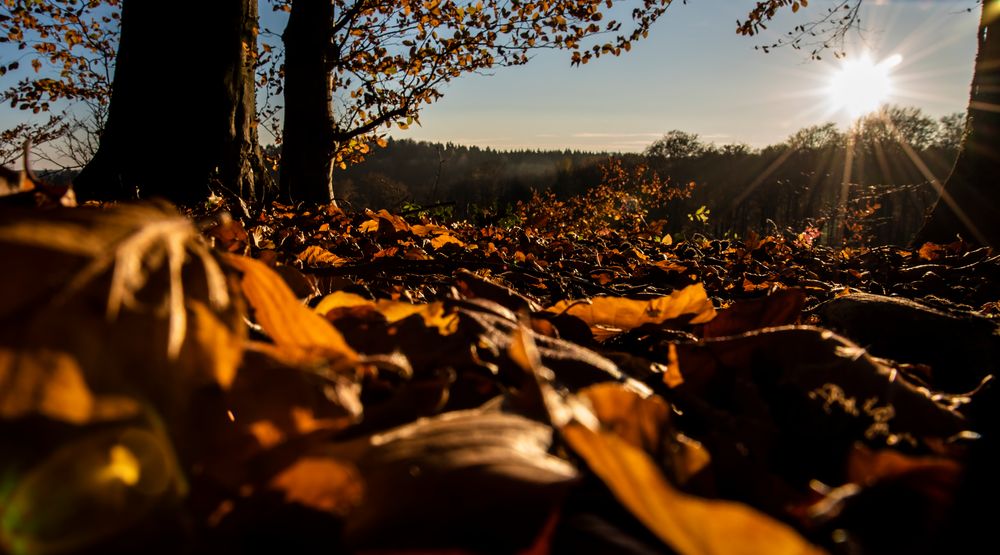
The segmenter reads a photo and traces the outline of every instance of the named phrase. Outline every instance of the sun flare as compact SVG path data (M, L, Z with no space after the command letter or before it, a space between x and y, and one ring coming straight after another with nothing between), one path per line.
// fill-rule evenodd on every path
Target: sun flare
M829 97L836 110L844 110L853 118L860 117L876 110L889 99L893 92L891 72L902 60L902 55L895 54L875 64L868 53L859 58L844 61L840 69L832 76L828 90Z

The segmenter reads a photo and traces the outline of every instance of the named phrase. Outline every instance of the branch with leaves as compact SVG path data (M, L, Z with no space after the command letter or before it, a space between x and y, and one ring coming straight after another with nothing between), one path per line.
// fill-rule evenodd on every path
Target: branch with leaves
M333 0L334 14L328 28L330 85L334 93L334 107L336 164L342 166L365 156L373 142L383 143L385 131L393 126L404 129L418 121L420 108L441 98L444 86L453 79L469 73L480 73L497 67L521 65L531 60L531 52L543 49L569 49L574 66L605 55L619 55L630 50L634 42L646 36L652 23L662 15L672 0L644 0L628 14L627 21L606 18L621 0L558 0L539 2L516 0L471 1L467 0ZM258 85L266 86L271 94L281 93L284 70L281 46L264 33ZM272 0L273 10L290 11L294 0Z
M861 24L860 9L864 0L840 0L817 18L803 24L799 24L775 41L767 44L754 47L766 53L773 49L788 46L796 50L809 49L811 59L820 59L823 52L832 49L834 57L844 57L844 41L851 30L860 29ZM737 34L748 36L760 35L767 28L767 23L773 19L780 9L788 7L794 14L809 5L808 0L766 0L757 2L755 7L750 11L745 21L737 21Z

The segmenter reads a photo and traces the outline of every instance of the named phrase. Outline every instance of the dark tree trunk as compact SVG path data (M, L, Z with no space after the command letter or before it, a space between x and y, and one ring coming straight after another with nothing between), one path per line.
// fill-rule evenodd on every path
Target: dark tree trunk
M946 182L942 193L929 218L915 240L917 244L927 241L950 242L959 234L967 241L996 247L1000 246L1000 0L984 0L978 38L978 50L970 95L968 132L952 172Z
M251 200L262 193L261 186L266 180L256 129L253 62L256 49L257 0L213 0L209 2L152 2L148 0L125 0L122 10L122 27L108 120L98 152L74 183L82 198L113 199L163 197L180 204L194 204L207 198L209 182L216 180L226 189Z
M281 194L291 200L327 203L333 201L332 175L334 156L331 68L331 48L333 17L333 3L329 0L296 0L292 2L288 23L283 35L285 48L284 125L280 183Z

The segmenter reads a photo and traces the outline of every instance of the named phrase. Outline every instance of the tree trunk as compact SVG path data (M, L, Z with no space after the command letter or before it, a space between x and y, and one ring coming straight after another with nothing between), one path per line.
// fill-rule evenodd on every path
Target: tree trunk
M333 200L332 177L334 158L331 65L331 48L333 17L333 3L329 0L296 0L292 2L288 23L283 35L285 49L284 124L280 184L281 194L291 200L327 203Z
M1000 246L1000 0L984 0L978 37L978 48L968 110L968 132L952 171L929 218L914 241L918 244L928 241L947 242L955 240L957 234L968 241L983 245Z
M194 204L208 197L210 181L216 180L228 191L250 199L259 195L268 175L264 169L256 128L254 63L258 13L257 0L213 0L209 2L152 2L148 0L125 0L122 10L122 25L108 120L97 154L76 179L76 189L82 198L114 199L162 197L180 204Z

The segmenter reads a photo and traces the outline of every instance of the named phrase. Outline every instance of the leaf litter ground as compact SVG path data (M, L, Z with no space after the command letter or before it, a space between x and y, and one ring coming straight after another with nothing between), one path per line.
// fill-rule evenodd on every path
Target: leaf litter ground
M999 363L1000 257L964 244L846 248L812 245L809 237L783 235L670 243L639 233L576 234L439 222L381 211L350 214L332 206L305 210L276 204L253 217L234 219L219 208L183 216L167 205L146 205L7 212L0 227L4 273L0 365L0 550L10 553L144 552L753 553L888 553L970 549L991 538L980 503L989 503L995 490L995 388L992 378Z

